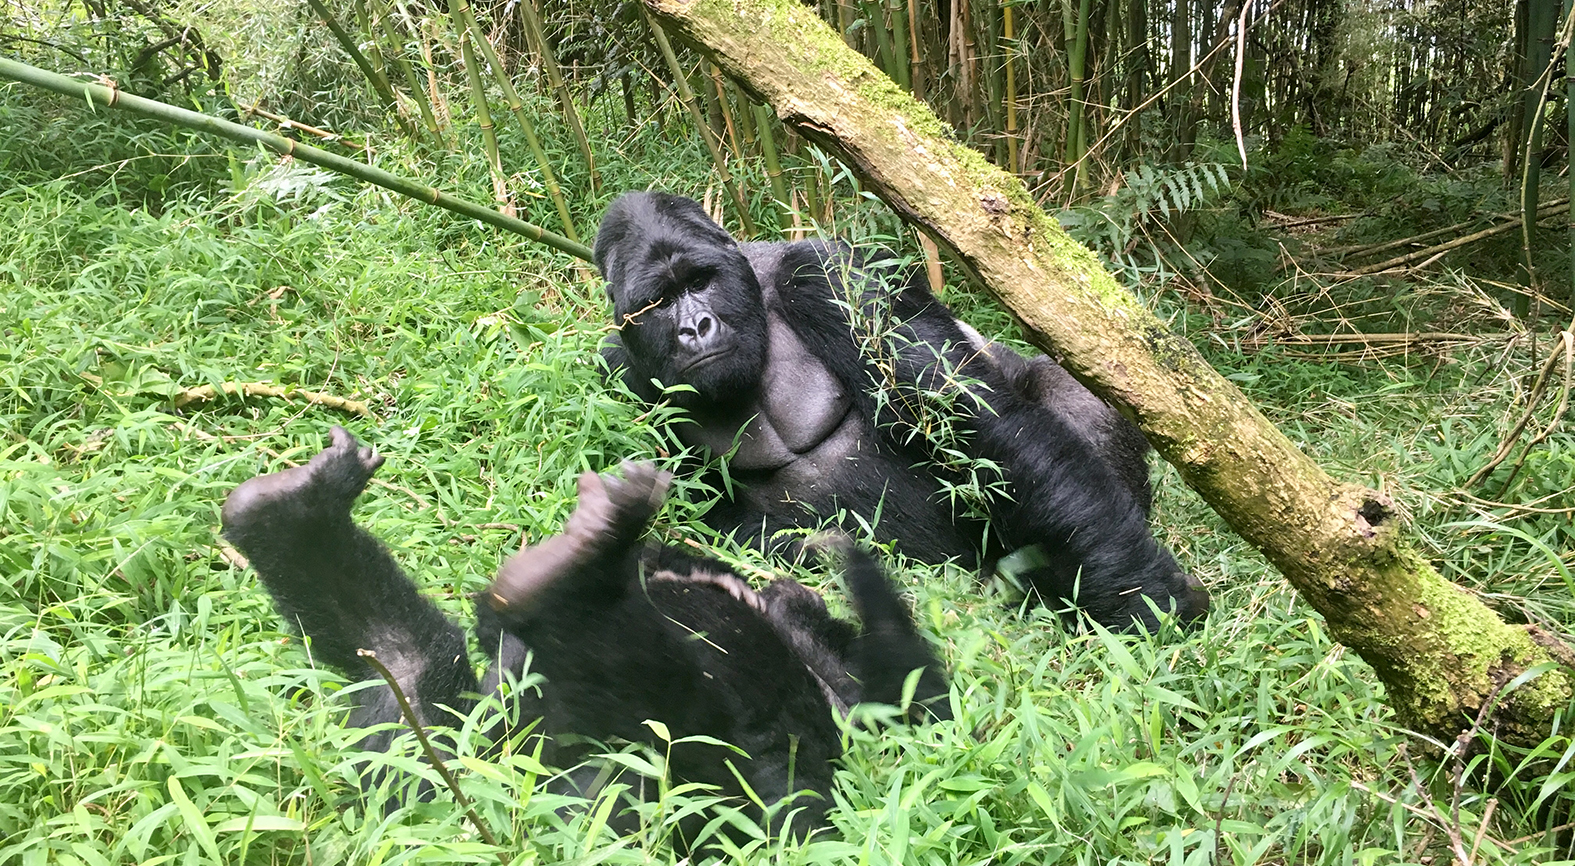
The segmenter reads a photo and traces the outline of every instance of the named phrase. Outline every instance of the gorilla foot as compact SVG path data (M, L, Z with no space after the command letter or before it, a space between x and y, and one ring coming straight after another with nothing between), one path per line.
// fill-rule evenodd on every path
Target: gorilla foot
M634 545L663 501L672 476L649 463L622 462L623 477L585 472L578 479L579 504L566 522L563 533L521 551L506 562L485 594L493 608L503 614L526 615L542 606L549 591L572 576L618 580L617 569L625 552Z
M254 528L264 530L289 525L346 518L351 506L384 460L372 447L360 447L356 439L342 427L334 426L330 433L331 444L312 458L307 464L270 474L256 476L235 488L226 499L221 513L226 536L244 535Z

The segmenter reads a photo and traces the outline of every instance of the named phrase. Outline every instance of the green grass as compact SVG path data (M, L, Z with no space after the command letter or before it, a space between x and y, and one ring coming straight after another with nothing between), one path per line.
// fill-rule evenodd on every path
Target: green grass
M237 482L312 454L340 422L391 458L357 510L442 608L468 622L468 601L511 549L557 530L572 505L574 475L631 457L672 460L675 447L650 414L604 386L593 354L608 320L599 282L540 249L341 182L286 177L269 191L237 164L238 179L134 209L79 179L0 192L0 863L496 863L446 792L429 802L382 808L392 791L357 797L358 761L431 776L408 752L367 757L341 726L343 679L318 668L276 617L254 577L224 558L217 534L218 504ZM1319 619L1166 468L1159 475L1158 533L1215 593L1216 609L1197 632L1133 637L1069 629L1044 611L1020 612L960 570L894 566L953 670L955 723L869 732L850 728L831 836L807 844L761 839L730 856L783 863L1446 863L1454 831L1479 862L1548 863L1572 857L1567 838L1540 833L1569 819L1571 738L1563 727L1524 773L1502 752L1442 762L1394 721L1371 669L1328 637ZM1510 616L1568 631L1575 600L1558 560L1575 546L1567 516L1474 510L1449 495L1491 451L1510 417L1509 384L1529 361L1345 366L1235 351L1180 309L1169 314L1302 445L1337 474L1389 489L1435 560ZM460 733L461 782L491 826L519 843L511 862L675 862L666 841L676 816L704 795L674 793L653 804L640 834L616 838L593 805L577 810L534 788L544 769L526 753L475 759L474 718ZM230 381L281 383L367 400L375 423L298 401L233 398L173 411L172 389ZM1575 485L1575 442L1560 434L1542 449L1521 493L1528 499ZM688 483L663 513L663 531L709 543L695 517L711 493ZM615 181L703 192L674 161ZM963 294L957 305L989 333L1011 332L1006 316ZM889 218L860 205L848 226L889 227ZM840 599L828 575L799 569L799 575ZM727 548L723 553L762 566L760 556Z

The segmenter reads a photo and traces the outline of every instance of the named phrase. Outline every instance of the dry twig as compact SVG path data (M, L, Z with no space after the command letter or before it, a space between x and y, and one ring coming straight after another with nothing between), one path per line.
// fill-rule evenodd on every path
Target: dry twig
M1565 357L1565 375L1559 404L1547 428L1539 434L1532 444L1536 444L1547 438L1566 408L1570 386L1570 356L1572 352L1572 331L1575 331L1575 320L1561 333L1559 341L1539 372L1526 403L1526 407L1519 419L1502 441L1494 456L1466 481L1464 487L1473 488L1494 471L1513 451L1516 441L1530 423L1546 389L1552 373L1561 355ZM1524 451L1516 466L1517 472L1526 455Z

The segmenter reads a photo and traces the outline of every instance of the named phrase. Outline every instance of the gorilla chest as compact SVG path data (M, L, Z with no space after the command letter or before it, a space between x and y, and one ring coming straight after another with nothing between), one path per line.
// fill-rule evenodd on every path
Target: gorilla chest
M768 313L766 361L757 392L751 401L691 424L681 425L679 435L687 444L704 446L717 453L729 453L738 444L729 465L741 471L764 472L781 469L810 456L827 456L819 453L848 418L852 404L849 394L818 358L811 354L793 331L776 313Z

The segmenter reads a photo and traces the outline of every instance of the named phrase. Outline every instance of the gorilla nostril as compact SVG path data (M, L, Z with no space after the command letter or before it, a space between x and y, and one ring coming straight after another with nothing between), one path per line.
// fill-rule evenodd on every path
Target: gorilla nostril
M696 324L697 335L702 338L708 336L713 327L713 320L707 316L700 319Z

